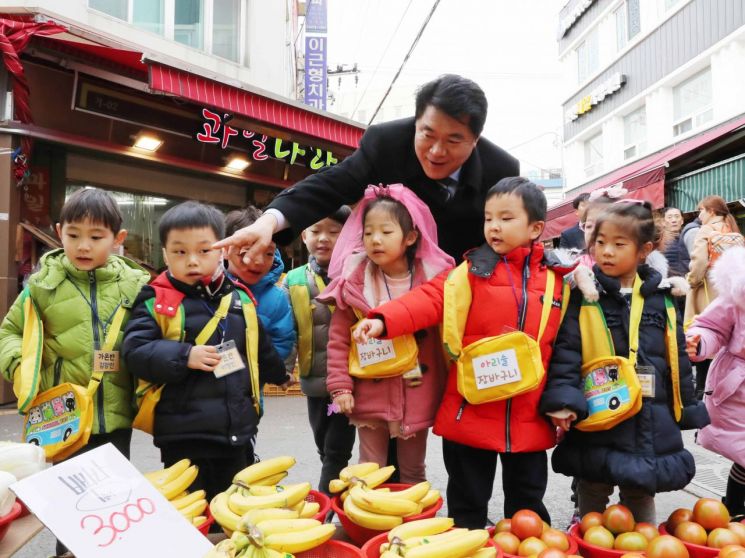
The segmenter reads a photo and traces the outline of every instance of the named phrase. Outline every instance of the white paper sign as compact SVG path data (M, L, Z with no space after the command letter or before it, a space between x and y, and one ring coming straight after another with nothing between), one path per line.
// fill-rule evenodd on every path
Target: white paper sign
M476 382L476 386L478 390L490 388L521 381L522 377L517 361L516 353L514 349L508 349L503 351L499 351L475 358L472 361Z
M376 339L370 338L367 343L362 344L356 343L358 354L359 366L364 367L396 358L392 340L382 339Z
M113 445L107 444L14 483L10 488L28 507L77 558L121 558L167 556L177 556L181 558L202 558L213 545L175 509L135 468Z

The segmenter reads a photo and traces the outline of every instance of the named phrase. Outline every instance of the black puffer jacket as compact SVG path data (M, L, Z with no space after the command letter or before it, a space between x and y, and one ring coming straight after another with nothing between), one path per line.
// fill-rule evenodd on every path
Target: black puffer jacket
M695 473L694 458L684 449L680 429L702 428L710 422L704 405L695 399L691 375L691 366L686 354L681 319L677 318L677 332L681 395L684 408L680 423L676 423L672 410L671 373L667 361L665 336L666 314L664 299L666 292L658 288L661 280L660 273L643 264L638 271L642 281L641 294L645 298L641 321L637 365L655 367L655 398L645 398L639 413L611 429L597 432L587 432L571 429L553 453L552 464L556 472L593 481L643 489L650 494L680 489L687 485ZM565 318L556 339L547 382L540 406L543 413L568 408L576 412L580 420L588 415L581 387L581 334L578 321L582 294L573 290ZM594 271L600 290L600 302L618 355L628 356L629 303L620 292L619 280L604 275L596 265Z
M245 363L245 321L240 300L234 284L226 277L217 293L210 296L202 285L190 286L163 274L154 281L160 289L179 291L185 295L182 302L185 312L185 338L183 343L163 339L160 328L146 307L145 302L155 296L155 289L150 285L143 287L137 299L125 332L123 354L129 368L136 377L165 386L155 414L154 443L161 448L171 443L200 442L207 446L244 446L257 431L259 419L253 405L250 377L247 368L217 379L212 373L187 368L188 356L195 339L215 312L223 295L232 292L233 300L228 315L221 323L226 326L225 340L233 340ZM287 380L284 364L277 354L259 320L259 370L261 383L280 384ZM215 346L222 341L219 327L206 344Z

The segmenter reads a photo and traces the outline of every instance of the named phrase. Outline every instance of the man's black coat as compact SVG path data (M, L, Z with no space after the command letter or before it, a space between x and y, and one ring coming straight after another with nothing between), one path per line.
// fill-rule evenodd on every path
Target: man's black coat
M562 232L560 238L559 248L563 248L568 249L575 248L580 250L585 249L585 244L584 231L580 229L578 223L572 227Z
M465 251L483 243L483 212L484 198L488 189L504 177L517 176L519 172L519 162L504 150L485 139L480 138L470 157L462 166L455 195L449 201L446 188L426 176L414 152L415 119L412 117L372 126L363 134L358 150L339 164L307 178L280 193L269 206L280 211L289 221L291 229L274 236L279 242L285 243L298 236L303 229L332 213L342 204L354 204L362 198L365 188L369 185L401 183L413 190L430 208L438 227L439 246L459 262Z

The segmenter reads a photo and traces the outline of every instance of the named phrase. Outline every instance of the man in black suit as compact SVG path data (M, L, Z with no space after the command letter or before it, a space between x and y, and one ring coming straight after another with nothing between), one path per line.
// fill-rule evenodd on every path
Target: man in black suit
M563 249L573 249L585 250L585 245L584 232L580 227L579 221L577 224L561 233L559 247ZM579 220L582 221L584 212L588 203L589 193L583 193L574 198L572 204Z
M251 247L246 258L268 246L273 234L278 242L286 243L298 236L303 229L331 214L343 204L353 204L360 200L367 185L402 183L414 191L429 207L437 224L440 247L459 261L465 251L483 243L483 205L486 191L502 178L519 174L518 160L481 136L487 112L487 100L481 88L471 80L455 75L445 75L420 87L417 94L415 117L398 120L371 126L362 137L359 148L349 157L337 165L307 177L275 197L261 218L216 246Z

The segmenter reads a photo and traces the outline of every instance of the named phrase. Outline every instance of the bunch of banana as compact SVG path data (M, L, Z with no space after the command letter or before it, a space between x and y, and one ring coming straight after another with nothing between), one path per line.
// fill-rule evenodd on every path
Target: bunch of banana
M485 546L489 538L488 531L484 530L453 529L453 520L449 518L432 518L405 523L391 530L388 535L388 542L380 546L380 558L396 558L400 557L413 558L493 558L497 556L496 548Z
M145 478L166 498L170 501L183 516L197 527L203 524L208 519L203 514L207 507L206 494L204 490L198 490L190 493L186 491L196 478L198 473L198 467L191 464L190 460L184 458L169 467L156 471L144 473Z
M436 502L440 496L439 491L432 490L429 482L421 482L402 491L392 492L386 488L375 489L391 476L394 470L392 466L380 468L375 463L362 463L350 466L341 471L339 479L331 481L330 490L338 492L345 490L341 495L344 511L351 521L365 528L382 531L389 530L403 523L403 518L418 514Z
M335 526L331 524L325 524L313 519L266 519L254 524L249 524L246 532L234 531L229 539L218 544L205 558L292 558L295 553L303 552L317 547L324 543L332 537L335 531Z

